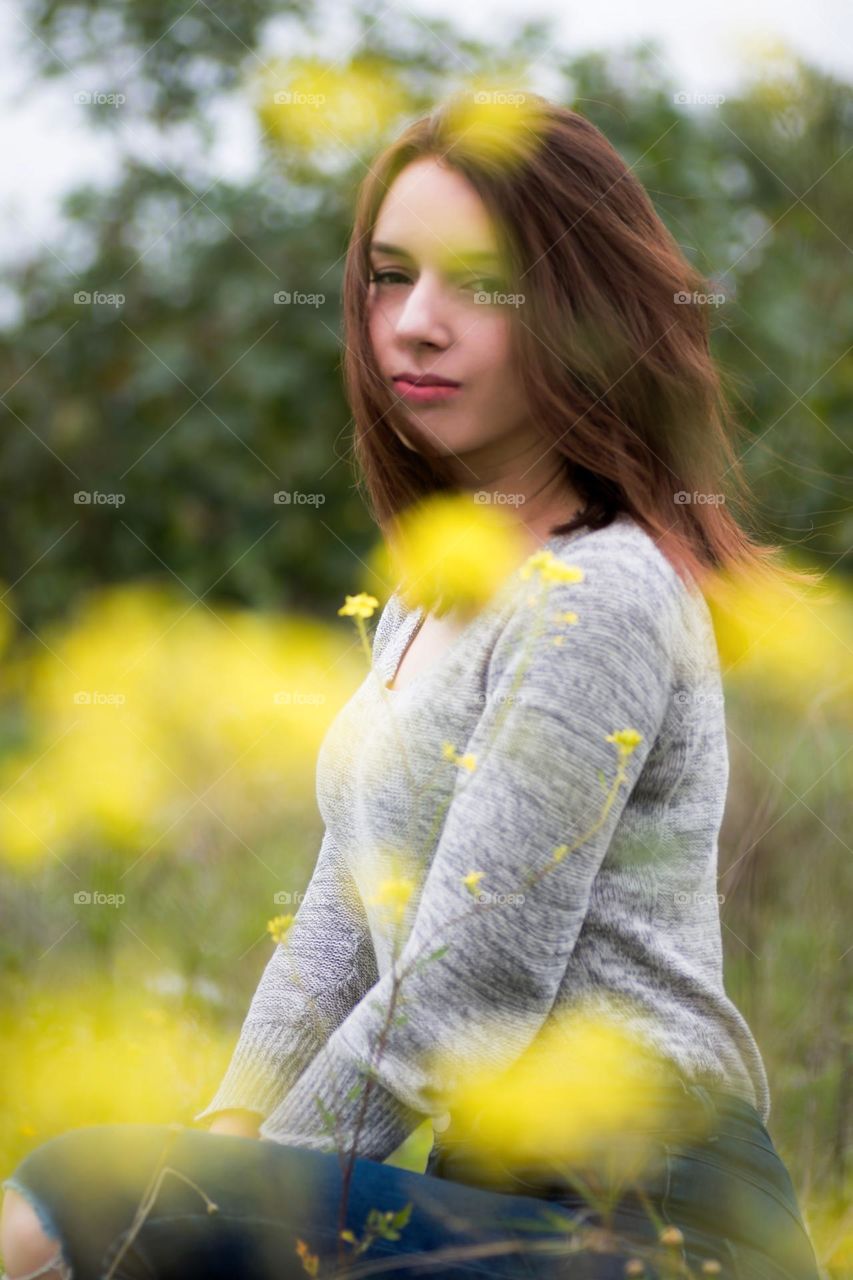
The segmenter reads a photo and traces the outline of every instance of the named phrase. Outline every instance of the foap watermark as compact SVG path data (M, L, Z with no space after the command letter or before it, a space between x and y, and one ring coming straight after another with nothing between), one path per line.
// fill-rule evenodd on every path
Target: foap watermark
M278 690L273 693L272 701L274 705L284 705L288 706L297 705L323 705L326 700L325 694L286 690Z
M524 903L526 896L522 893L502 893L477 889L473 896L477 904L507 906L518 906Z
M127 99L125 94L118 92L88 91L79 91L74 93L73 100L75 105L109 106L117 108L124 105Z
M480 305L510 306L519 307L525 303L525 294L505 293L498 291L485 291L477 290L474 295L474 303Z
M681 505L687 505L691 504L702 505L721 505L725 503L725 494L721 493L690 492L686 491L676 491L673 496L674 503Z
M473 102L478 105L495 105L518 106L526 102L527 96L523 93L498 90L490 91L480 90L473 93Z
M481 691L476 696L476 701L484 704L488 703L494 705L524 706L525 698L523 694L519 693L493 692Z
M681 290L674 293L673 298L676 305L695 305L722 306L726 302L725 294L721 292L709 293L704 293L696 291L690 292Z
M725 893L711 893L699 891L688 891L674 890L673 895L674 902L679 905L707 905L715 902L721 906L725 901Z
M301 904L305 896L305 891L286 891L282 890L274 893L273 898L274 905L282 905Z
M95 690L77 690L73 696L73 703L77 705L120 706L126 703L126 695L119 693L111 693Z
M475 503L486 505L491 504L497 505L520 506L525 502L526 496L521 493L511 493L493 492L486 490L478 490L472 495Z
M276 305L311 306L318 307L324 304L327 297L321 293L308 293L285 291L277 291L273 296L273 300Z
M123 905L126 901L126 896L122 894L109 894L98 891L77 890L73 895L73 901L75 905L108 905L118 907Z
M273 498L275 505L312 505L316 506L323 505L326 499L325 493L308 493L300 491L277 491Z
M299 91L283 91L275 92L273 100L276 106L306 106L317 108L325 104L326 100L326 95L319 93L307 93Z
M99 491L76 491L73 497L74 503L78 505L112 505L118 507L124 504L126 500L126 495L122 493L107 493Z
M673 694L673 701L678 707L703 706L722 707L725 703L724 692L711 690L707 691L680 689Z
M126 301L126 295L119 293L111 293L95 290L96 291L79 290L74 293L73 300L75 305L92 305L121 307Z
M673 101L675 105L705 105L719 107L726 101L726 96L722 94L713 94L702 92L681 91L673 94Z

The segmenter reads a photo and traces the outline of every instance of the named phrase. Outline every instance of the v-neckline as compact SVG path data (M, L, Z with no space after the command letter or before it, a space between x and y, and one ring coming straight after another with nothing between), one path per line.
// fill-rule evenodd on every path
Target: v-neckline
M383 670L380 674L383 693L390 695L392 703L401 698L410 690L433 675L470 637L473 631L490 611L506 586L518 574L521 564L507 579L439 655L437 659L421 670L415 673L401 690L389 687L395 682L404 658L426 619L428 613L421 604L408 611L401 597L397 595L400 607L406 610L406 617L393 643L387 647L383 656ZM546 550L553 544L565 540L571 541L588 530L583 526L570 532L551 536L530 554Z

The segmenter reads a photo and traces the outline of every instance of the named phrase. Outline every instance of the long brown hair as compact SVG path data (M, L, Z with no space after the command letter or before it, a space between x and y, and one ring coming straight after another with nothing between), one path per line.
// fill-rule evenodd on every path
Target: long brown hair
M456 487L441 453L419 438L418 452L406 447L391 428L406 429L406 418L378 369L368 331L369 247L382 200L401 169L419 157L433 157L466 177L491 215L511 280L509 288L523 295L523 324L513 325L513 355L544 443L562 455L570 483L583 499L583 510L550 533L607 526L619 511L627 511L646 529L677 569L702 581L710 570L780 575L802 582L813 579L777 564L781 547L762 544L745 527L753 504L736 449L737 424L709 347L709 308L701 298L715 293L711 283L689 263L656 212L644 188L600 130L580 113L536 95L520 94L523 127L517 127L519 105L480 112L464 91L413 123L372 161L358 194L343 283L345 386L355 422L355 458L374 518L387 536L400 512L427 495Z

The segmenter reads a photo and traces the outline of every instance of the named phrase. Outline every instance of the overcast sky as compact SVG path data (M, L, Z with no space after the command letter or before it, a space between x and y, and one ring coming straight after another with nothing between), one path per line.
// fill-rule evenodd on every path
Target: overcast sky
M664 60L676 85L695 93L730 94L755 63L755 49L782 43L844 79L853 81L853 9L847 0L818 0L788 8L773 0L716 0L715 6L687 6L675 0L647 0L641 7L633 0L613 0L608 4L584 4L567 11L564 0L540 0L524 8L524 18L555 15L560 43L570 56L592 48L624 47L634 41L655 38L664 44ZM9 0L0 10L0 55L2 59L0 127L5 182L0 193L0 263L34 251L45 243L61 248L56 210L59 195L85 178L108 184L116 166L108 138L87 128L84 108L74 108L68 86L34 79L21 52L20 39L26 33L18 0ZM409 12L423 16L445 16L464 32L494 40L518 27L518 0L469 0L461 7L457 0L431 0L408 5ZM253 166L255 129L246 103L223 110L218 162L221 172L236 177ZM341 48L328 53L344 56L348 47L346 33ZM332 6L338 17L350 9L345 3ZM328 29L340 32L346 26L337 20ZM544 83L530 86L548 94L550 86ZM386 10L404 9L392 0Z

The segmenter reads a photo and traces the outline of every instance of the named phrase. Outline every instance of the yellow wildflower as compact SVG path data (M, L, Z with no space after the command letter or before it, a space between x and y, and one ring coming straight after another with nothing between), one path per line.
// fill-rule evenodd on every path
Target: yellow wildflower
M476 768L476 756L470 752L463 755L458 754L453 746L450 742L444 742L442 749L443 758L471 772Z
M476 894L478 883L484 877L484 872L471 870L462 880L462 882L472 895Z
M339 616L355 616L364 619L370 618L378 604L378 598L363 592L353 595L347 595L345 604L337 611Z
M550 549L543 549L529 556L519 571L522 579L528 580L534 572L538 572L542 580L551 583L575 583L583 581L585 576L583 569L578 566L567 565L554 555Z
M391 917L395 922L399 922L402 918L407 904L415 887L413 881L406 877L396 876L387 878L381 881L376 894L369 900L371 904L387 908Z
M620 758L624 759L631 755L644 736L634 729L626 728L607 735L606 741L613 743L617 746Z
M282 943L295 918L293 913L284 914L276 916L269 921L267 925L267 929L276 943Z
M558 622L563 622L568 624L572 624L578 622L578 614L572 611L565 611L555 615L554 620Z
M554 849L552 857L555 862L560 862L569 850L569 846L567 844L563 844Z
M391 576L401 580L399 590L404 603L411 607L422 606L442 617L446 610L453 609L462 617L476 616L508 579L524 554L524 541L514 523L498 504L479 501L468 492L443 492L420 500L400 514L389 537Z
M649 1093L672 1075L670 1066L642 1036L640 1017L632 1028L621 1009L612 1013L592 1007L572 1010L537 1037L536 1043L507 1070L478 1065L464 1072L447 1103L460 1137L476 1161L505 1168L551 1162L582 1165L602 1172L615 1162L628 1178L640 1172L656 1153L647 1131L653 1127L665 1131L671 1122L664 1103L650 1104ZM448 1062L447 1057L437 1057L438 1067ZM650 1126L650 1108L656 1113Z

